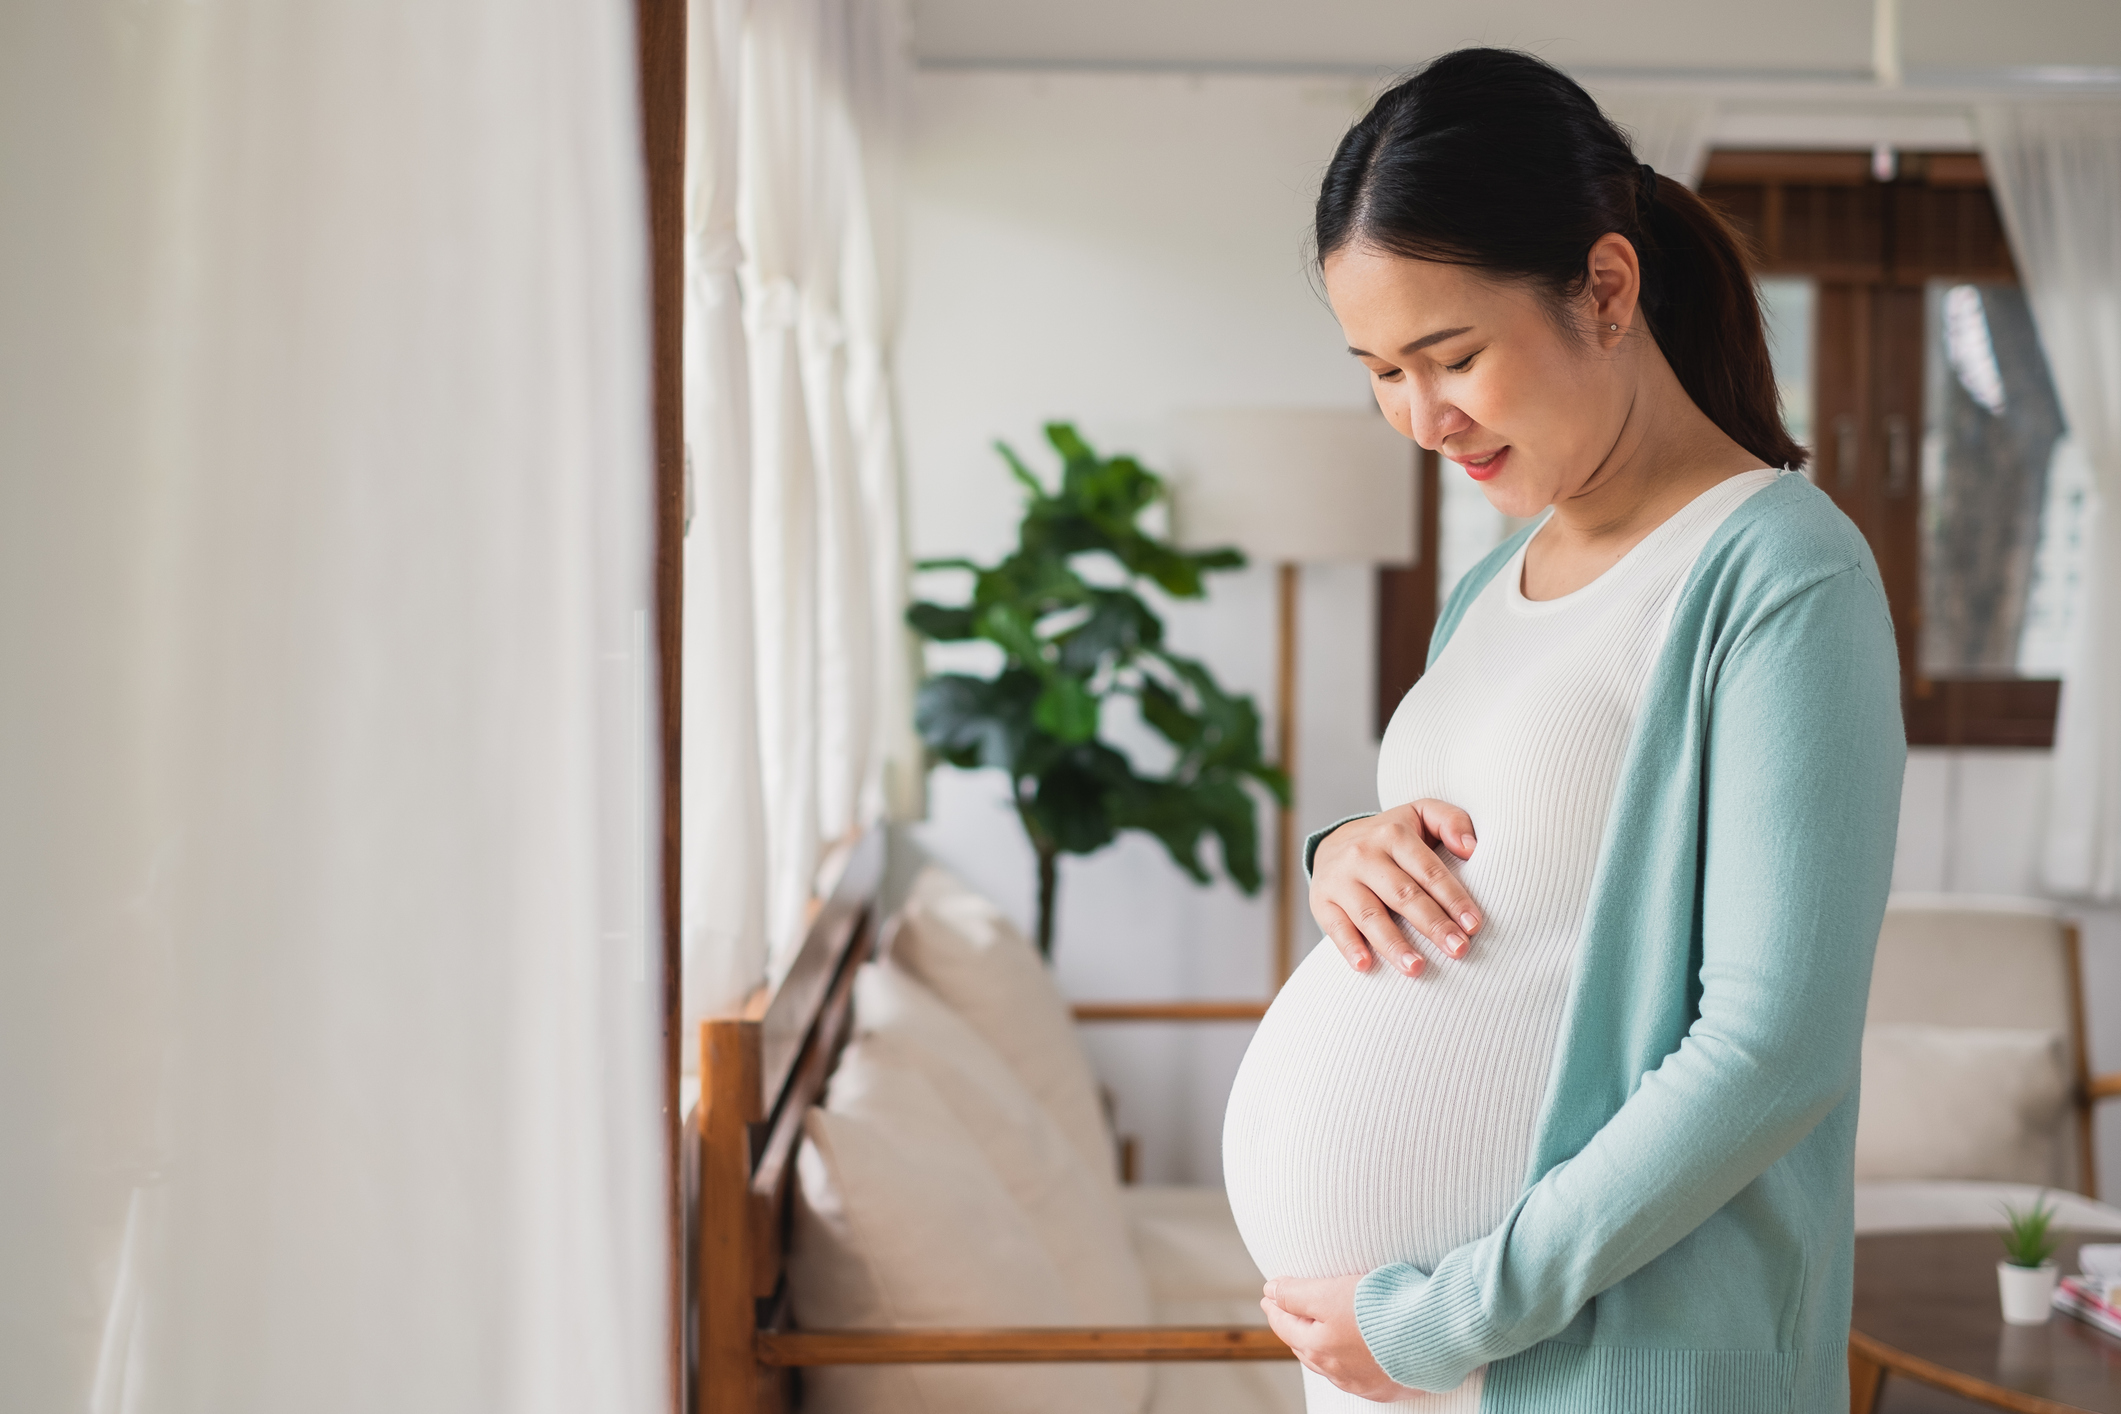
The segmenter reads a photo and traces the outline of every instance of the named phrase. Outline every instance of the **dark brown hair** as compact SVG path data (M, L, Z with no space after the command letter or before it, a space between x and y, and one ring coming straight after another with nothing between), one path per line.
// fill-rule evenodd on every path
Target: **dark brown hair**
M1383 94L1340 142L1323 179L1314 218L1318 260L1354 243L1407 257L1458 264L1536 285L1557 305L1584 290L1590 247L1610 232L1633 244L1641 263L1643 321L1693 402L1732 439L1768 466L1802 467L1808 455L1783 427L1756 286L1742 239L1722 215L1682 185L1637 163L1628 138L1574 80L1530 54L1498 49L1463 49L1436 59Z

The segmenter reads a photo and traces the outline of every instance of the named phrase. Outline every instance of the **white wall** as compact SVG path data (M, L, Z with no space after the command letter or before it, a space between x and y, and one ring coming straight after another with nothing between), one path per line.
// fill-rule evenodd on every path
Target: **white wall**
M1001 435L1040 462L1039 423L1074 418L1095 445L1167 464L1173 409L1210 404L1363 405L1368 391L1307 277L1302 242L1315 183L1338 137L1369 96L1363 84L1290 77L927 71L916 81L916 124L907 177L908 313L899 355L915 554L993 556L1010 544L1018 496L987 444ZM1150 840L1133 836L1097 856L1063 860L1057 966L1062 985L1078 998L1258 997L1267 983L1269 926L1265 900L1189 883ZM1910 889L2029 893L2046 758L2043 752L1913 753L1895 885ZM1308 571L1303 609L1299 820L1307 827L1374 805L1372 578L1365 569ZM1122 1129L1141 1135L1147 1179L1218 1181L1220 1111L1247 1030L1098 1027L1091 1043L1102 1074L1120 1095ZM930 821L915 832L920 843L1027 922L1032 913L1033 863L997 775L936 772ZM1177 643L1270 708L1273 610L1269 571L1218 577L1209 604L1174 606L1168 620ZM2100 911L2085 920L2095 1065L2121 1069L2121 914ZM2121 1192L2121 1114L2106 1123L2103 1164L2109 1195Z
M996 555L1011 543L1019 496L988 444L999 435L1050 472L1039 428L1049 418L1074 419L1093 445L1168 466L1174 408L1222 405L1366 405L1368 389L1307 277L1303 236L1317 176L1368 89L1328 79L924 73L916 84L916 129L907 172L907 313L899 360L915 555ZM1081 998L1262 997L1269 982L1269 890L1248 901L1227 883L1200 889L1178 872L1152 839L1135 836L1093 857L1063 859L1056 955L1062 985ZM1374 804L1372 579L1365 569L1309 570L1303 599L1299 820L1329 819ZM1090 1043L1120 1098L1122 1128L1141 1135L1146 1178L1215 1180L1223 1097L1249 1032L1241 1026L1171 1027L1097 1028ZM1033 913L1033 862L998 776L939 771L932 779L931 819L919 841L1025 920ZM1175 643L1272 710L1272 571L1215 576L1208 604L1168 606Z

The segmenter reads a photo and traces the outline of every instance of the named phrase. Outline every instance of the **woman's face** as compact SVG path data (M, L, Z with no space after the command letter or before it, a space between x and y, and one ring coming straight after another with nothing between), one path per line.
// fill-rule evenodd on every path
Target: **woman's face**
M1608 341L1579 338L1561 329L1532 288L1485 278L1467 267L1406 258L1355 245L1334 253L1323 265L1325 286L1352 353L1368 368L1378 405L1400 433L1462 465L1498 510L1522 518L1577 493L1604 461L1620 434L1628 408L1627 360L1613 356Z

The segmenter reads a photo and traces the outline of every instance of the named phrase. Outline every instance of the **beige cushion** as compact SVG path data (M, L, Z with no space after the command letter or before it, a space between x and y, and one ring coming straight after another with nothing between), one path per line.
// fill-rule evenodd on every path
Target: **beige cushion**
M1872 1023L1863 1035L1862 1084L1855 1162L1858 1179L1971 1179L2058 1184L2063 1156L2059 1142L2068 1089L2063 1036L2052 1030Z
M1159 1323L1185 1325L1266 1324L1259 1302L1264 1282L1238 1232L1225 1193L1219 1187L1142 1187L1123 1188L1122 1195ZM1166 1364L1156 1367L1150 1414L1302 1414L1305 1406L1300 1366L1291 1362L1237 1362L1193 1365Z
M858 1039L843 1056L825 1105L806 1116L806 1143L798 1159L798 1185L790 1275L796 1321L803 1327L1037 1326L1082 1324L1080 1307L1061 1268L972 1133L918 1067L884 1047ZM807 1414L1068 1414L1089 1410L1131 1411L1142 1408L1143 1377L1126 1366L1044 1366L1034 1374L1004 1366L826 1367L804 1373Z
M892 956L970 1024L1014 1070L1086 1161L1116 1187L1116 1157L1099 1098L1097 1082L1077 1037L1071 1011L1031 943L999 910L942 868L930 864L917 876L902 912Z
M2055 1208L2057 1228L2092 1233L2121 1233L2121 1210L2076 1194L2039 1185L1970 1181L1859 1181L1854 1189L1855 1229L1858 1234L1962 1228L1995 1229L2002 1227L2006 1205L2024 1210L2043 1200Z
M1099 1180L1016 1074L972 1027L900 966L889 960L865 967L857 978L855 1009L859 1031L870 1050L918 1070L976 1142L1067 1283L1083 1324L1136 1325L1150 1321L1148 1292L1116 1187Z

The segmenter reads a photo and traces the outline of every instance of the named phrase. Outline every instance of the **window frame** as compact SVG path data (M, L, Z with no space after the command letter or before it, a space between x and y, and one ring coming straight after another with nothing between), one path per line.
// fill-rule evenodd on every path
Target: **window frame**
M1877 180L1871 152L1719 150L1711 152L1699 190L1753 239L1759 275L1808 277L1816 283L1813 359L1814 480L1863 531L1875 554L1890 604L1900 659L1904 721L1910 746L2051 748L2061 682L2052 678L1924 674L1918 648L1921 619L1920 464L1925 362L1924 294L1929 281L2018 284L2018 276L1978 152L1897 153L1892 180Z

